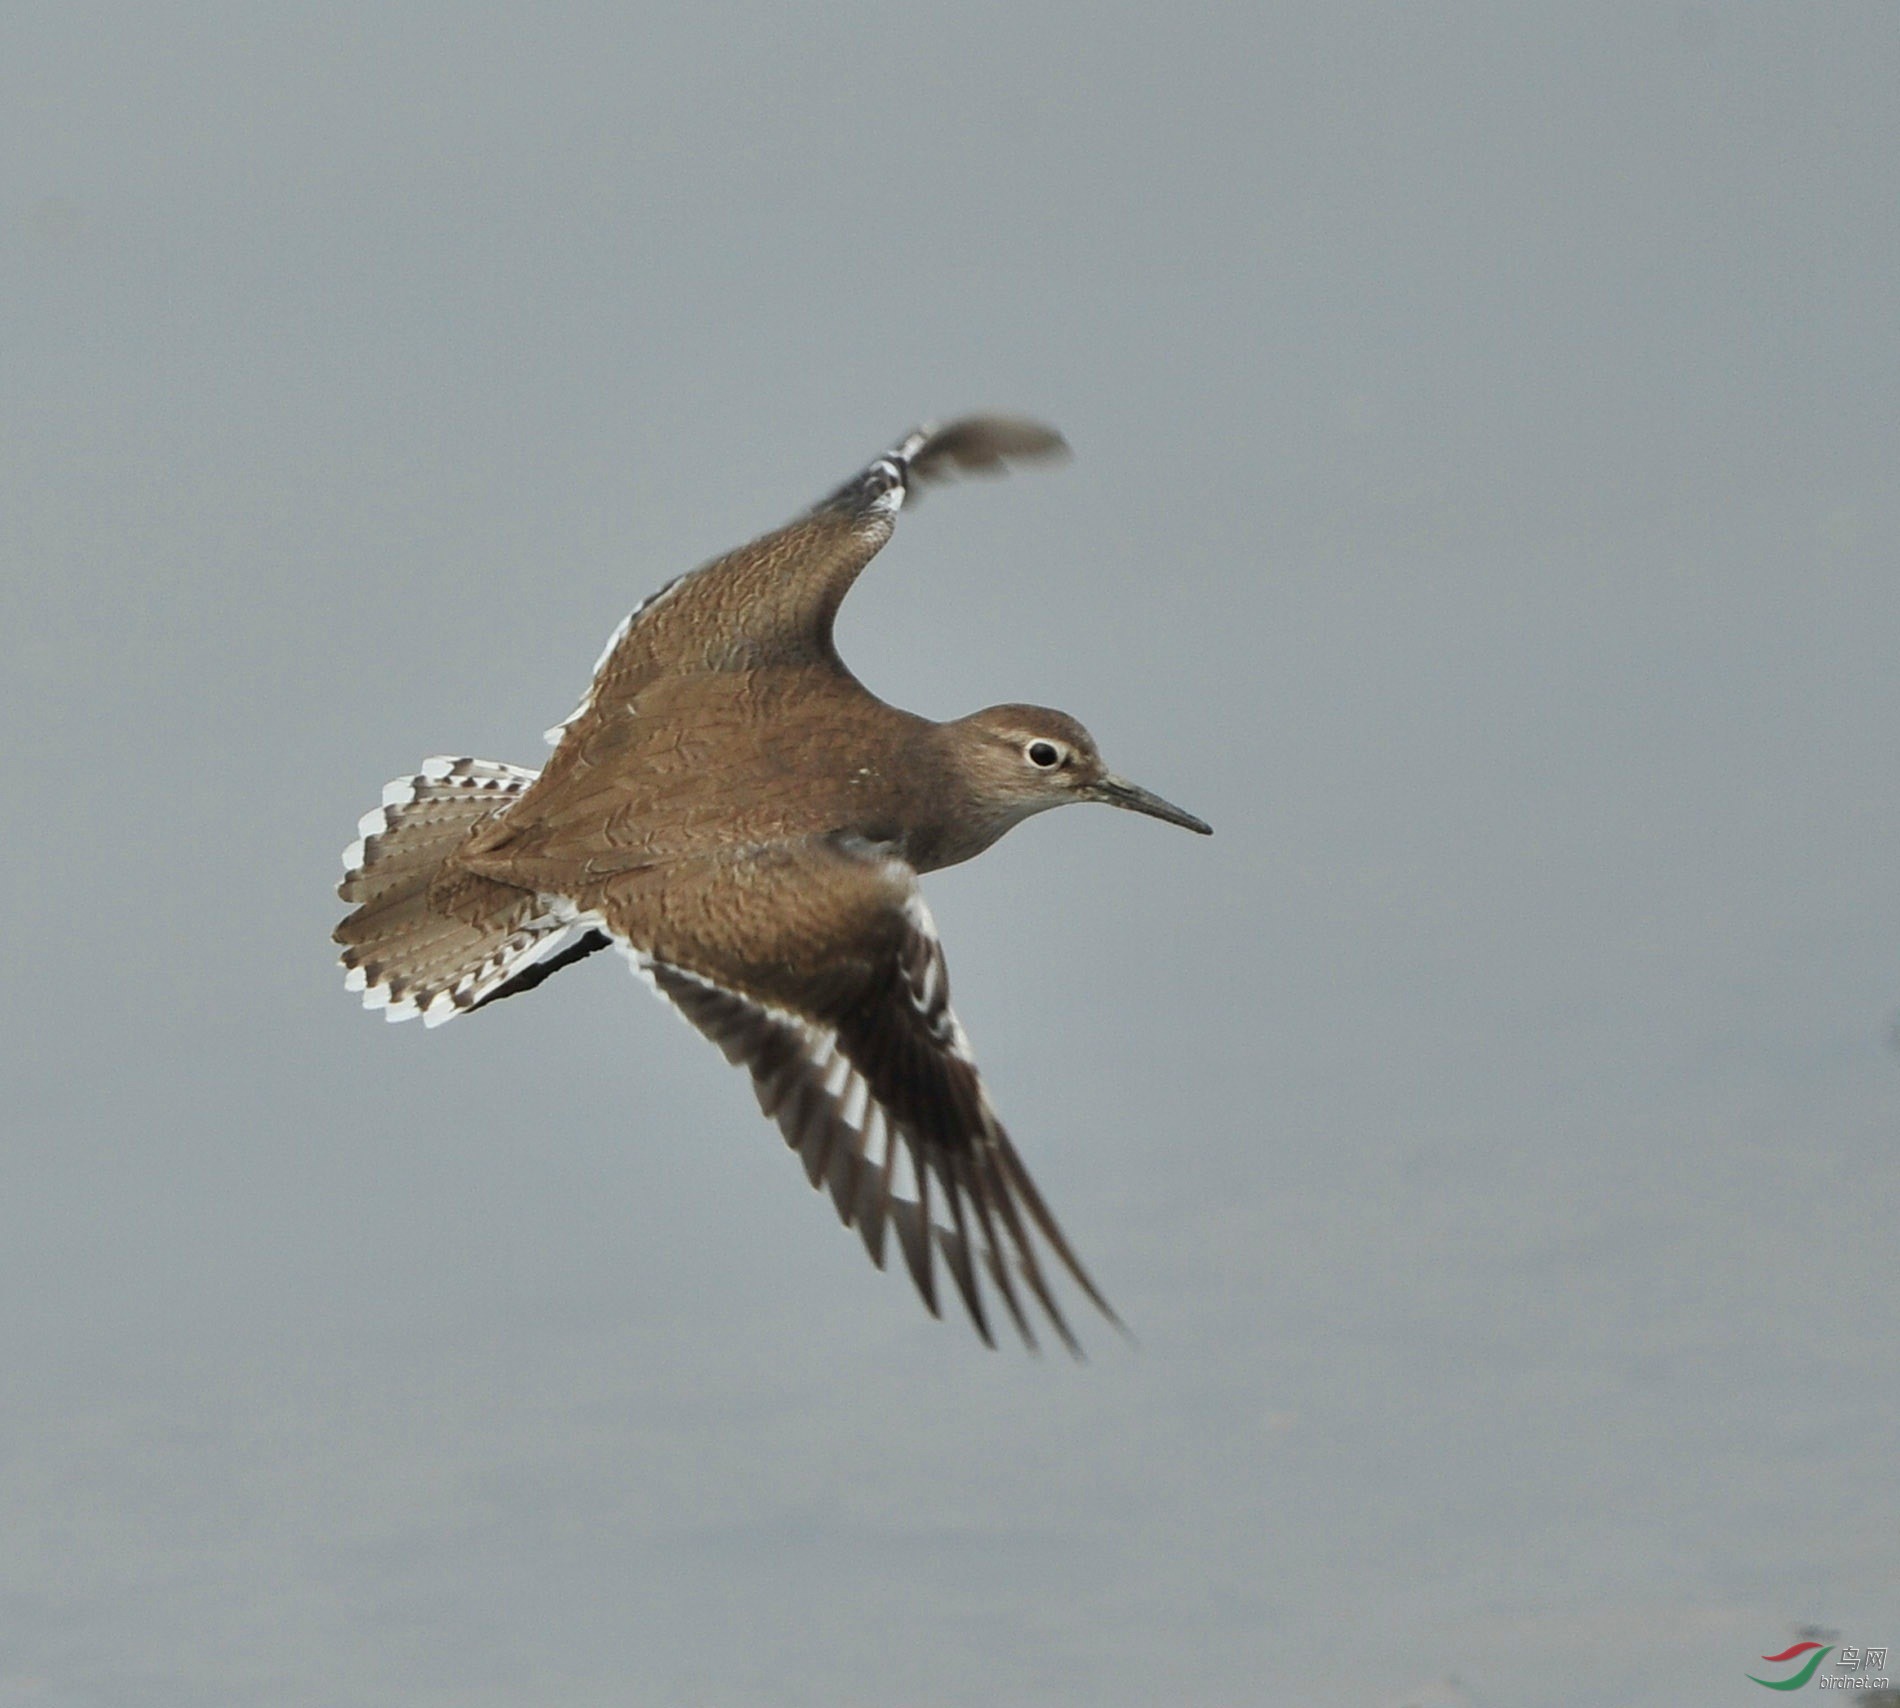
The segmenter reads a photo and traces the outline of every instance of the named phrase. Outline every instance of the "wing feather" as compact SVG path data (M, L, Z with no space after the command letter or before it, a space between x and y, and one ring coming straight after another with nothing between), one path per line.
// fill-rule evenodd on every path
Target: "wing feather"
M1025 1343L1037 1346L1031 1302L1073 1353L1080 1348L1049 1283L1037 1241L1097 1307L1117 1321L1056 1224L988 1100L964 1031L953 1014L940 942L908 867L821 841L772 851L687 880L675 873L669 892L691 891L698 911L716 918L720 879L733 887L732 901L773 920L796 920L816 942L758 942L738 954L735 931L706 930L697 941L653 942L608 901L606 926L646 980L733 1062L748 1068L762 1112L776 1121L813 1187L827 1192L842 1223L857 1228L873 1263L882 1268L887 1230L894 1229L914 1286L929 1311L940 1314L935 1262L940 1257L979 1337L995 1344L986 1291L994 1294Z
M892 535L896 515L917 482L941 482L962 474L996 474L1014 462L1061 457L1068 450L1059 433L1038 423L1011 417L977 416L916 430L796 519L675 579L630 612L609 638L585 695L573 713L546 733L551 745L564 746L575 731L584 735L598 718L625 715L647 682L660 675L757 667L769 663L841 666L831 638L836 611L855 580Z

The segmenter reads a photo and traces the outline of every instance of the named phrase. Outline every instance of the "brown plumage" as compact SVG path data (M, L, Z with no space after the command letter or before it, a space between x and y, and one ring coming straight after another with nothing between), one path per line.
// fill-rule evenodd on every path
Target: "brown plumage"
M912 483L1065 452L1050 428L1002 418L975 418L912 434L801 518L671 583L622 624L541 775L478 760L434 760L388 789L345 858L344 899L361 904L336 930L351 987L396 1019L420 1013L431 1024L532 987L571 961L613 942L665 998L752 1075L760 1102L881 1268L891 1228L921 1297L935 1314L939 1254L980 1335L992 1341L986 1285L1032 1346L1032 1305L1076 1348L1037 1248L1045 1249L1110 1320L1114 1315L1068 1245L996 1117L949 1001L942 953L916 874L973 857L1027 815L1072 801L1104 801L1206 832L1203 822L1109 773L1085 728L1049 708L1006 704L942 725L890 707L863 689L837 656L831 630L841 599L885 541Z

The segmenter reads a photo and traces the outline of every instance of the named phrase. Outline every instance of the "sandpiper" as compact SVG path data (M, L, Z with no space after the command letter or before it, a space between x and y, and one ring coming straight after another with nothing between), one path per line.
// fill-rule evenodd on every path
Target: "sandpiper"
M1010 703L939 724L882 703L854 678L834 650L833 621L847 590L888 538L912 484L1067 453L1058 433L1029 421L983 416L916 431L794 522L673 581L634 610L611 636L579 707L546 735L556 750L542 772L474 758L434 758L388 786L345 853L340 897L356 906L335 930L348 987L393 1021L420 1016L431 1026L536 986L557 970L607 945L752 1077L759 1102L881 1269L890 1225L924 1305L939 1315L935 1254L940 1253L979 1336L993 1345L980 1268L1026 1342L1035 1345L1025 1291L1072 1352L1079 1349L1038 1258L1037 1236L1095 1306L1119 1323L1058 1227L991 1106L965 1033L950 1008L944 957L917 875L974 857L1026 816L1070 802L1107 802L1207 834L1208 824L1107 770L1088 731L1061 711Z

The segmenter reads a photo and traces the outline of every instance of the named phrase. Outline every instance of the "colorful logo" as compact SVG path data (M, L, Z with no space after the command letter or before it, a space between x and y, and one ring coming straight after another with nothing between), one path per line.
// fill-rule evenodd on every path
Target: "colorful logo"
M1805 1654L1809 1657L1792 1676L1781 1680L1764 1679L1751 1674L1747 1675L1751 1680L1767 1688L1780 1691L1794 1691L1808 1684L1832 1647L1813 1641L1798 1642L1780 1653L1761 1657L1764 1661L1774 1664L1787 1663Z

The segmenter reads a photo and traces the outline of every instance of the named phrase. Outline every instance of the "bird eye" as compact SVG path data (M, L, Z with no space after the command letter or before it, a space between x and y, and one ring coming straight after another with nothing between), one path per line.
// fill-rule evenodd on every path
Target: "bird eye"
M1061 750L1053 743L1045 740L1037 740L1029 743L1025 750L1026 756L1033 765L1043 769L1054 768L1062 758Z

